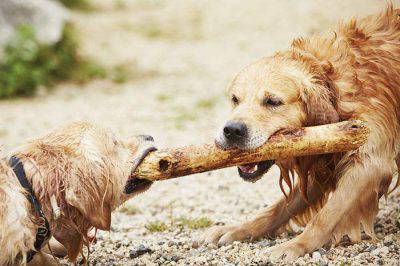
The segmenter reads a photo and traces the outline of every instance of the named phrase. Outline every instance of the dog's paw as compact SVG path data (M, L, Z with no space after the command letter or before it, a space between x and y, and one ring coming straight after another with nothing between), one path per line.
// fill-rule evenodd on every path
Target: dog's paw
M251 235L249 231L239 226L214 226L205 232L198 242L201 244L212 244L220 246L224 245L228 245L236 241L243 241L251 239Z
M302 245L299 244L292 240L283 243L275 246L268 249L267 252L269 254L269 258L274 262L280 260L282 260L286 262L291 262L302 256L304 256L306 252L305 251Z

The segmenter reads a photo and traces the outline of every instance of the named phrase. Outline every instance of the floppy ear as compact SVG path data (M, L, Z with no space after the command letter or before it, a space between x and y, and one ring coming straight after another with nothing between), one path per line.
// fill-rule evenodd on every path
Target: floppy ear
M306 126L321 125L338 122L339 120L339 116L332 102L327 95L322 95L324 94L317 91L305 91L301 97L306 106L307 118Z
M337 89L330 78L327 76L333 73L333 68L331 63L327 61L328 62L323 62L320 66L325 73L323 79L316 84L311 88L304 88L301 94L301 97L305 105L307 114L307 126L317 125L321 125L338 122L339 120L339 115L337 111L337 101L336 97L337 93Z
M111 223L111 213L112 209L110 203L105 200L101 197L103 195L97 195L98 191L95 191L86 186L87 187L83 187L78 185L73 185L65 189L65 198L66 202L74 207L79 210L87 221L93 226L101 230L109 231Z

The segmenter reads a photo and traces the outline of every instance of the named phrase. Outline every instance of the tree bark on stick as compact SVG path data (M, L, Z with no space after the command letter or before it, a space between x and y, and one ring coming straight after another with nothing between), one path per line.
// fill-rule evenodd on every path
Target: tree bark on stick
M241 150L237 149L223 150L211 144L164 149L152 152L143 160L132 176L136 178L152 180L164 180L238 165L275 159L320 154L341 152L355 150L365 143L368 137L369 131L366 125L362 121L353 120L332 124L282 131L275 134L262 146L253 150Z

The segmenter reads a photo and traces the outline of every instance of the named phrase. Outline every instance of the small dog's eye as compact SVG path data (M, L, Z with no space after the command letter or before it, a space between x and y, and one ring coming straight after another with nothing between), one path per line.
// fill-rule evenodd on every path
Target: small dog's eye
M264 103L265 106L277 107L283 104L283 103L280 99L276 98L269 98L265 99L263 103Z
M234 95L232 95L231 99L233 103L234 105L235 103L235 105L239 103L239 99Z

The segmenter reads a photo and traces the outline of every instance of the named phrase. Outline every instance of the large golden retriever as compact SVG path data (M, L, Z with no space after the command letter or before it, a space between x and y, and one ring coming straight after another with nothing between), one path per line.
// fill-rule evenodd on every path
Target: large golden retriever
M1 158L0 166L0 265L8 265L25 264L27 260L31 260L28 265L54 265L58 262L51 256L41 252L41 248L46 247L47 239L37 247L36 243L39 230L44 230L43 236L46 232L45 219L30 201L31 193L35 196L48 223L52 236L56 239L65 247L70 261L75 263L77 256L81 253L84 246L89 246L94 237L89 234L90 229L110 230L111 212L126 200L150 187L150 181L131 178L131 173L149 151L154 150L152 138L148 136L131 137L127 142L119 140L112 131L101 126L86 122L77 122L59 128L45 136L30 142L14 151L9 158ZM23 182L18 181L17 175L25 175L27 180L33 191L29 193L28 189L22 187Z
M216 139L217 145L224 149L234 147L242 149L253 149L263 144L275 132L292 127L313 126L353 119L365 120L371 131L366 143L357 150L338 154L301 157L239 166L239 175L246 180L257 181L275 162L280 168L280 178L289 186L291 193L262 212L252 220L236 226L221 226L213 228L205 234L203 241L207 243L229 244L235 241L256 239L287 229L291 222L305 227L303 232L291 240L272 248L269 253L273 259L280 258L292 260L311 252L330 241L337 242L346 234L354 242L361 241L360 225L371 238L375 239L373 224L378 211L378 200L387 193L393 175L397 168L395 159L399 151L400 137L400 11L390 5L385 12L360 19L354 19L342 25L332 34L295 39L288 50L278 52L273 56L264 58L242 70L232 81L228 90L233 107L232 114ZM295 176L299 179L295 185L291 179Z

